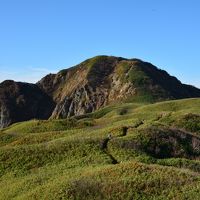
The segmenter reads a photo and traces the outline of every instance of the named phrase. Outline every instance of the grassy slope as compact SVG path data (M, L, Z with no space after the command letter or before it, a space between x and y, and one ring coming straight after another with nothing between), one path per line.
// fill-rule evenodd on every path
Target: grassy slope
M137 147L138 143L142 146L148 145L149 139L152 135L152 130L157 129L164 130L167 135L169 129L183 129L191 134L199 137L200 131L200 99L188 99L184 100L172 101L148 105L143 105L132 103L109 107L103 109L94 113L77 118L66 120L39 121L35 120L15 124L0 132L0 199L116 199L200 199L200 162L197 158L192 160L185 157L172 158L168 157L159 159L140 148L131 148L130 141ZM107 135L111 133L112 137L108 142ZM125 134L124 127L131 127Z

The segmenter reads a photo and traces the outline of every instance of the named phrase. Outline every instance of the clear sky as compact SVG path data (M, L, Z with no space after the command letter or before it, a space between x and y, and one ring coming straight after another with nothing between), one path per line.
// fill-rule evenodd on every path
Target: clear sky
M35 82L48 73L53 73L65 68L72 66L88 58L98 55L109 55L120 56L130 58L139 58L152 63L160 68L167 70L171 74L178 77L182 82L192 84L200 88L200 0L0 0L0 82L6 79L13 79L19 81Z

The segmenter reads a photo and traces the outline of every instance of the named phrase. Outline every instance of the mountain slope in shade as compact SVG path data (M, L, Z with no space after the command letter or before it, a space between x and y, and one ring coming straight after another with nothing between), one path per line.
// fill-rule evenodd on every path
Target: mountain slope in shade
M56 74L49 74L42 79L36 84L17 83L12 81L6 81L0 84L0 111L1 115L0 122L0 127L4 127L15 122L27 120L34 118L44 119L53 118L62 118L80 115L91 112L110 104L126 101L127 102L137 101L150 102L160 101L172 99L178 99L196 97L200 97L200 90L192 86L182 84L179 80L171 76L166 72L161 70L149 63L136 59L127 59L119 57L107 56L98 56L87 60L74 67L60 71Z
M9 81L5 81L0 84L0 112L1 116L0 121L0 127L5 127L15 122L23 121L35 118L42 119L46 119L50 116L53 109L55 105L51 98L42 91L37 85L33 84L24 83L11 81L7 80Z

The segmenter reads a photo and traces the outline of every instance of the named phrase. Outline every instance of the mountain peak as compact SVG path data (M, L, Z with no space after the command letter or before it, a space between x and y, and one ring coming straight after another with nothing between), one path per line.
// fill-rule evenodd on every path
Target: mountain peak
M63 118L92 112L107 105L119 102L124 102L141 101L150 103L151 102L173 99L177 99L195 97L200 97L200 90L194 87L182 84L177 78L169 75L166 71L159 69L150 63L137 59L128 59L120 57L109 56L102 55L88 59L73 67L59 71L57 74L49 74L43 78L36 84L29 84L16 82L8 80L0 84L0 113L2 113L0 127L6 126L14 122L26 120L33 118ZM21 116L24 111L26 113L20 118L13 113L20 113Z

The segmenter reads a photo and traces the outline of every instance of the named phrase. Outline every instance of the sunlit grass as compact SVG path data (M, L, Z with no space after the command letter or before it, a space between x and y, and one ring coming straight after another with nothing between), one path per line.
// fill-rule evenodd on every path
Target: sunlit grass
M168 157L161 159L151 154L146 150L151 138L157 136L156 130L163 131L168 136L168 130L176 128L184 131L188 131L190 135L199 135L199 127L200 99L187 99L185 100L171 101L147 105L135 103L129 103L114 105L86 115L69 119L59 120L33 120L14 124L0 132L0 199L4 200L17 199L198 199L200 195L200 161L197 159L189 159L185 157ZM106 149L102 149L101 144L111 134L111 138L107 144ZM111 155L117 160L117 164L112 164L112 159ZM123 132L123 127L129 127L125 135Z

